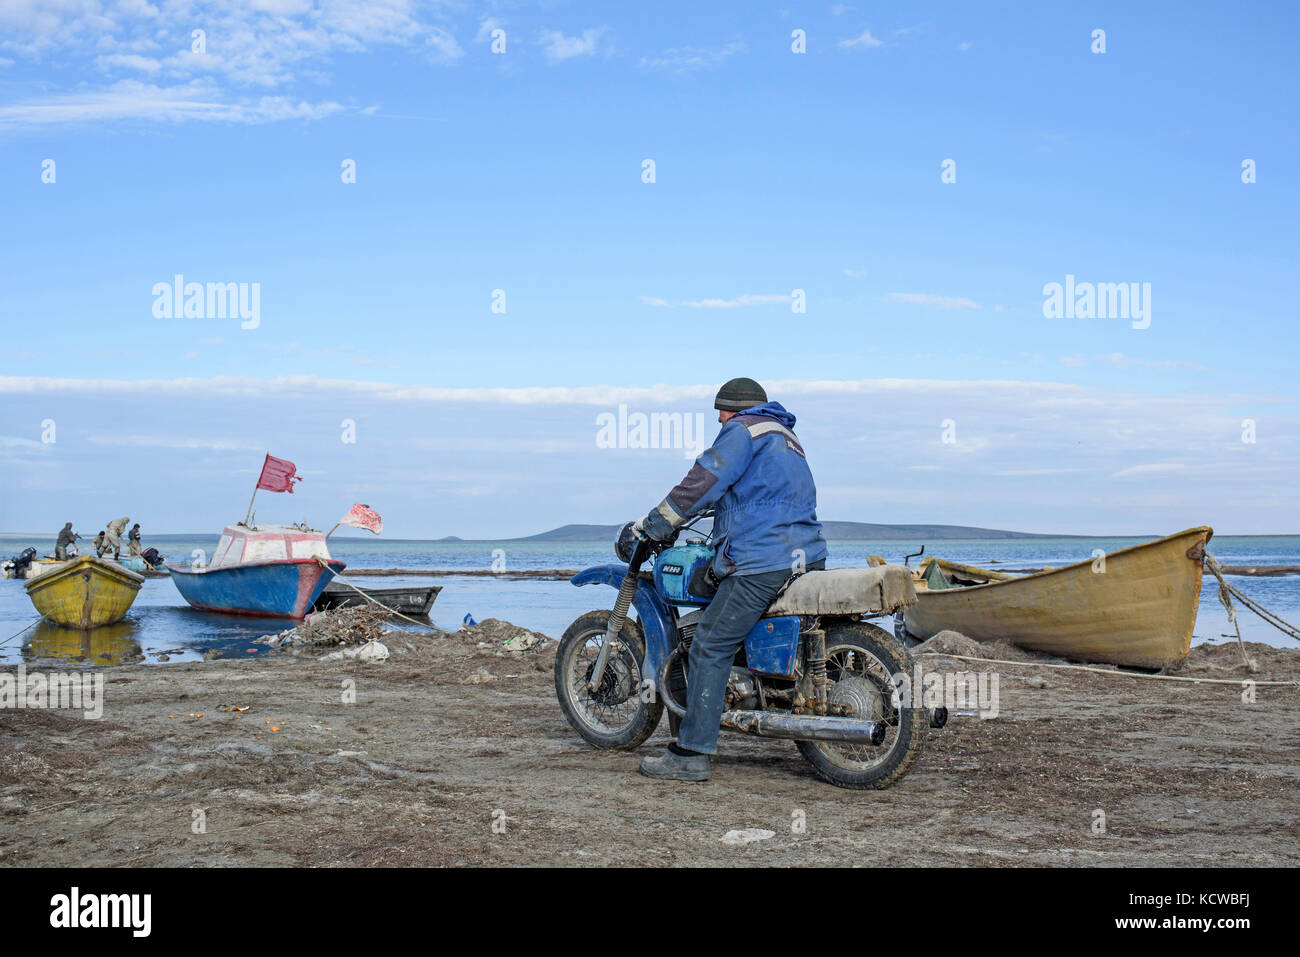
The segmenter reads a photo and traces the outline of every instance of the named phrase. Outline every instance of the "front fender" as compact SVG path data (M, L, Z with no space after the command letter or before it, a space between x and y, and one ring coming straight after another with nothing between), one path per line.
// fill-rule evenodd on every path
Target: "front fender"
M646 659L643 665L643 675L656 683L664 662L671 651L678 643L679 637L672 610L647 581L639 580L633 603L646 640ZM587 568L571 578L571 583L577 586L592 584L606 584L618 590L627 572L627 566L623 564L609 564Z

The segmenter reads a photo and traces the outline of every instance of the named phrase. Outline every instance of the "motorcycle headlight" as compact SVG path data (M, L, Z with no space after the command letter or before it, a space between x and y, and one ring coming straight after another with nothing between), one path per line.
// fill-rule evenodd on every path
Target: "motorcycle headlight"
M615 552L619 560L626 563L630 562L637 543L637 539L633 531L634 522L628 522L621 527L615 542Z

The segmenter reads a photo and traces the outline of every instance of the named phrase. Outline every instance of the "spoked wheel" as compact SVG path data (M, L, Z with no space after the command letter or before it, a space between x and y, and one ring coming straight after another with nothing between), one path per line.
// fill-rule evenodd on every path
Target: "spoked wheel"
M609 611L592 611L575 620L564 633L558 648L555 663L555 681L558 700L568 722L589 744L602 749L633 749L651 737L663 713L663 702L644 688L644 639L639 625L629 618L621 629L617 647L611 648L602 682L594 690L587 688L604 640Z
M901 673L913 678L913 658L894 637L878 627L862 621L829 626L826 633L828 700L849 710L851 716L886 723L886 736L880 746L839 742L799 741L796 746L822 777L843 788L864 789L888 787L907 773L923 751L929 721L923 707L894 707L892 674ZM919 704L919 688L915 691L911 704Z

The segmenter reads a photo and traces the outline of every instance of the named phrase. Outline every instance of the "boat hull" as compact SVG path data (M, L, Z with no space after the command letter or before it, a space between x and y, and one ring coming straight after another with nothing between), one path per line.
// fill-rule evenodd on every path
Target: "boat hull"
M390 609L402 614L427 617L442 586L417 586L408 587L364 588L359 590ZM354 607L370 604L361 594L349 587L341 584L328 584L314 604L314 610L320 611L346 607Z
M307 614L329 580L346 566L344 562L329 559L327 571L313 559L292 559L196 569L190 566L169 563L171 579L190 606L207 611L265 617L302 618Z
M906 630L921 640L950 628L978 641L1008 640L1021 647L1078 660L1147 668L1166 668L1183 661L1189 648L1201 594L1204 549L1213 532L1206 526L1108 554L1103 563L1087 561L1010 580L944 590L918 590L918 603L905 611Z
M46 619L62 626L83 629L97 628L120 621L131 607L144 581L142 576L92 556L82 556L56 565L28 580L25 589L34 606Z

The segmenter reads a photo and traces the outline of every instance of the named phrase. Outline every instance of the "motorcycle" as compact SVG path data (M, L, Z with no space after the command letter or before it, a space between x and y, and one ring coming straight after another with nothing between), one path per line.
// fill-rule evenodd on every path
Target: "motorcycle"
M819 776L837 786L855 789L885 788L902 778L921 756L929 728L943 728L948 716L944 708L926 709L905 686L915 673L912 655L894 636L868 619L890 616L915 599L910 572L896 565L857 569L813 570L794 575L738 650L726 690L721 729L766 738L792 739ZM590 744L601 749L633 750L653 735L666 709L674 737L684 713L690 649L701 611L711 598L704 575L716 552L708 535L675 545L680 533L694 531L706 513L665 542L636 541L625 526L614 549L621 563L588 567L570 580L574 585L605 584L619 589L613 609L587 612L567 627L556 652L555 681L558 702L569 724Z

